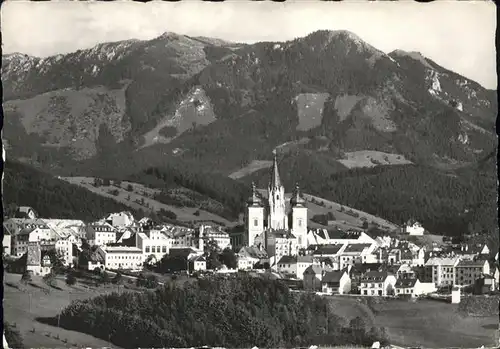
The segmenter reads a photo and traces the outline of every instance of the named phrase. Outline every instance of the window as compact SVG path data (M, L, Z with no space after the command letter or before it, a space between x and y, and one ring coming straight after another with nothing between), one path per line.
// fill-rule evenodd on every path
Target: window
M258 219L254 219L254 225L255 227L258 226Z
M302 219L299 219L298 222L298 226L301 227L302 225Z
M145 251L146 253L150 252L150 247L148 246L145 247Z
M162 248L162 252L165 253L166 253L166 246L163 246Z

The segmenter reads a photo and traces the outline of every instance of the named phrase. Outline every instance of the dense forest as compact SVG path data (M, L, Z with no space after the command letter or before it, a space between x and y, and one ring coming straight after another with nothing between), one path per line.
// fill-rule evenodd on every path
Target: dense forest
M179 287L173 283L156 290L143 293L127 293L106 295L83 301L75 301L60 313L60 323L62 327L91 334L125 348L148 347L183 347L207 345L238 348L243 347L286 347L317 344L340 345L352 344L369 345L378 339L383 344L388 343L384 328L367 328L361 318L345 319L335 315L335 310L328 306L328 300L315 295L291 293L282 281L248 277L243 275L227 279L205 279Z
M79 219L87 222L100 219L112 212L129 211L137 218L142 218L144 213L136 211L116 201L93 193L83 188L71 184L16 161L9 160L4 163L3 200L4 207L16 205L33 207L42 218L58 218Z
M190 189L196 192L220 203L224 206L223 212L214 212L229 220L237 219L239 214L245 210L245 200L250 196L250 187L224 176L218 174L208 173L201 171L195 171L189 167L177 164L175 165L169 165L158 168L153 167L132 175L124 179L148 185L152 187L161 189L165 192L169 189L181 187ZM168 194L158 195L157 199L167 204Z

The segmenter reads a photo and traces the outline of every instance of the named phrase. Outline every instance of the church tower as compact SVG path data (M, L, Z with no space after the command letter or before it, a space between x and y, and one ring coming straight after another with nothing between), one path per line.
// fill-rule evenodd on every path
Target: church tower
M274 160L268 192L269 207L269 211L268 228L273 229L288 229L288 222L286 213L285 196L285 191L283 186L279 175L276 151L274 153Z
M247 221L248 241L248 246L253 246L255 242L255 237L264 233L264 206L261 200L257 195L256 187L254 183L252 183L252 196L248 199L247 203L248 211Z
M307 248L307 224L308 220L307 213L306 201L302 196L298 183L290 201L292 209L292 234L297 238L297 242L298 248Z

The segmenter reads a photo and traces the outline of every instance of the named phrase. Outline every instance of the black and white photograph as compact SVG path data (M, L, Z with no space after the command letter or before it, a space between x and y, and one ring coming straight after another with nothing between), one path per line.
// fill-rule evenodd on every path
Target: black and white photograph
M495 40L497 9L493 1L290 1L161 2L101 1L9 1L1 3L2 79L3 348L146 348L307 349L498 348L500 344L499 307L500 291L496 121L498 108Z

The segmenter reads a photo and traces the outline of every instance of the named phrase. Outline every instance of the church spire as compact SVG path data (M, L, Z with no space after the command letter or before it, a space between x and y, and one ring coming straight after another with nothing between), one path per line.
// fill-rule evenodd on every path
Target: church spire
M277 157L277 153L275 149L273 152L274 156L274 160L272 172L271 177L272 175L271 180L270 187L272 188L276 188L281 187L281 181L278 168Z

